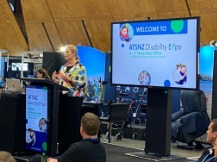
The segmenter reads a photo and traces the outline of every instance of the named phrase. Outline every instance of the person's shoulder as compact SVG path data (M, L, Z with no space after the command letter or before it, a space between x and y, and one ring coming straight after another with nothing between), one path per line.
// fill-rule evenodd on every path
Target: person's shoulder
M214 152L212 147L208 147L208 148L204 150L198 160L198 162L204 161L203 160L204 158L210 155L210 156L215 154L214 153Z
M75 65L79 66L80 69L85 70L87 68L81 63L79 62Z
M76 64L77 66L82 67L83 65L81 62L77 61Z
M63 64L60 68L60 70L64 69L67 65L68 64Z
M69 150L75 152L73 153L78 152L82 151L80 150L86 150L84 149L88 148L89 144L87 143L91 143L83 140L82 140L78 142L76 142L70 145Z
M83 147L83 143L80 141L78 142L76 142L70 145L69 150L77 150L81 147Z
M214 154L214 150L212 146L208 146L210 147L205 148L203 152L204 153L210 154Z

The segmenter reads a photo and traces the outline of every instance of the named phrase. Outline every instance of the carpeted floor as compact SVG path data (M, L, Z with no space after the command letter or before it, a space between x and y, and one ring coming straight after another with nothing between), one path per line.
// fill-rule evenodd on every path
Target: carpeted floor
M114 145L115 144L110 144L104 143L104 144L106 151L107 158L107 162L172 162L170 161L179 162L192 162L195 160L189 160L183 157L172 155L168 157L158 157L147 155L145 154L143 150L126 147ZM26 156L24 157L16 157L17 161L18 162L28 162L28 158L29 159L32 157L30 156Z
M171 161L178 162L192 162L195 160L189 160L183 157L180 157L172 155L168 157L164 157L162 158L146 155L143 151L143 150L136 149L132 148L128 148L105 143L104 145L106 150L107 156L107 162L146 162L160 161L167 162ZM139 156L140 158L137 157Z

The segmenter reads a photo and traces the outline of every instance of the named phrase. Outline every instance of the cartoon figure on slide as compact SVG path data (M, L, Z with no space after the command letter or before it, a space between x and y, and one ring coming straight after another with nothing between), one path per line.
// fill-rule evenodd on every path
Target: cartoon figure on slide
M134 34L134 32L132 26L130 24L126 23L127 24L123 24L120 29L120 39L123 41L130 42L128 41L132 40L132 38Z
M176 70L175 70L173 75L174 81L178 84L182 85L186 83L187 81L187 69L186 65L182 64L177 64L176 66Z

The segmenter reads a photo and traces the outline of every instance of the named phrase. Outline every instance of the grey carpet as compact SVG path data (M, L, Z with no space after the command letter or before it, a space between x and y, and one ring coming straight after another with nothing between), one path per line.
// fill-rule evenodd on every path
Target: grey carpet
M102 145L104 145L106 150L107 162L172 162L170 161L179 162L193 162L193 160L187 160L186 158L173 155L172 155L168 157L159 157L147 155L142 150L131 148L124 147L110 144L105 143ZM16 157L17 162L28 162L28 158L29 159L33 156L19 156L21 157Z
M171 155L167 157L158 157L147 155L142 151L144 150L140 150L132 148L128 148L114 145L110 144L104 144L106 150L107 156L107 162L151 162L155 161L166 162L174 161L175 162L192 162L195 160L189 160L183 157L175 156L176 155Z

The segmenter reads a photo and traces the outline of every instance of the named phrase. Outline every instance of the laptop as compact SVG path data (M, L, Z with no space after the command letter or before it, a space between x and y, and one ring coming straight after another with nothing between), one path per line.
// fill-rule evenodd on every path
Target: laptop
M19 94L22 93L22 89L21 84L19 79L14 79L6 78L6 85L7 89L6 92Z

